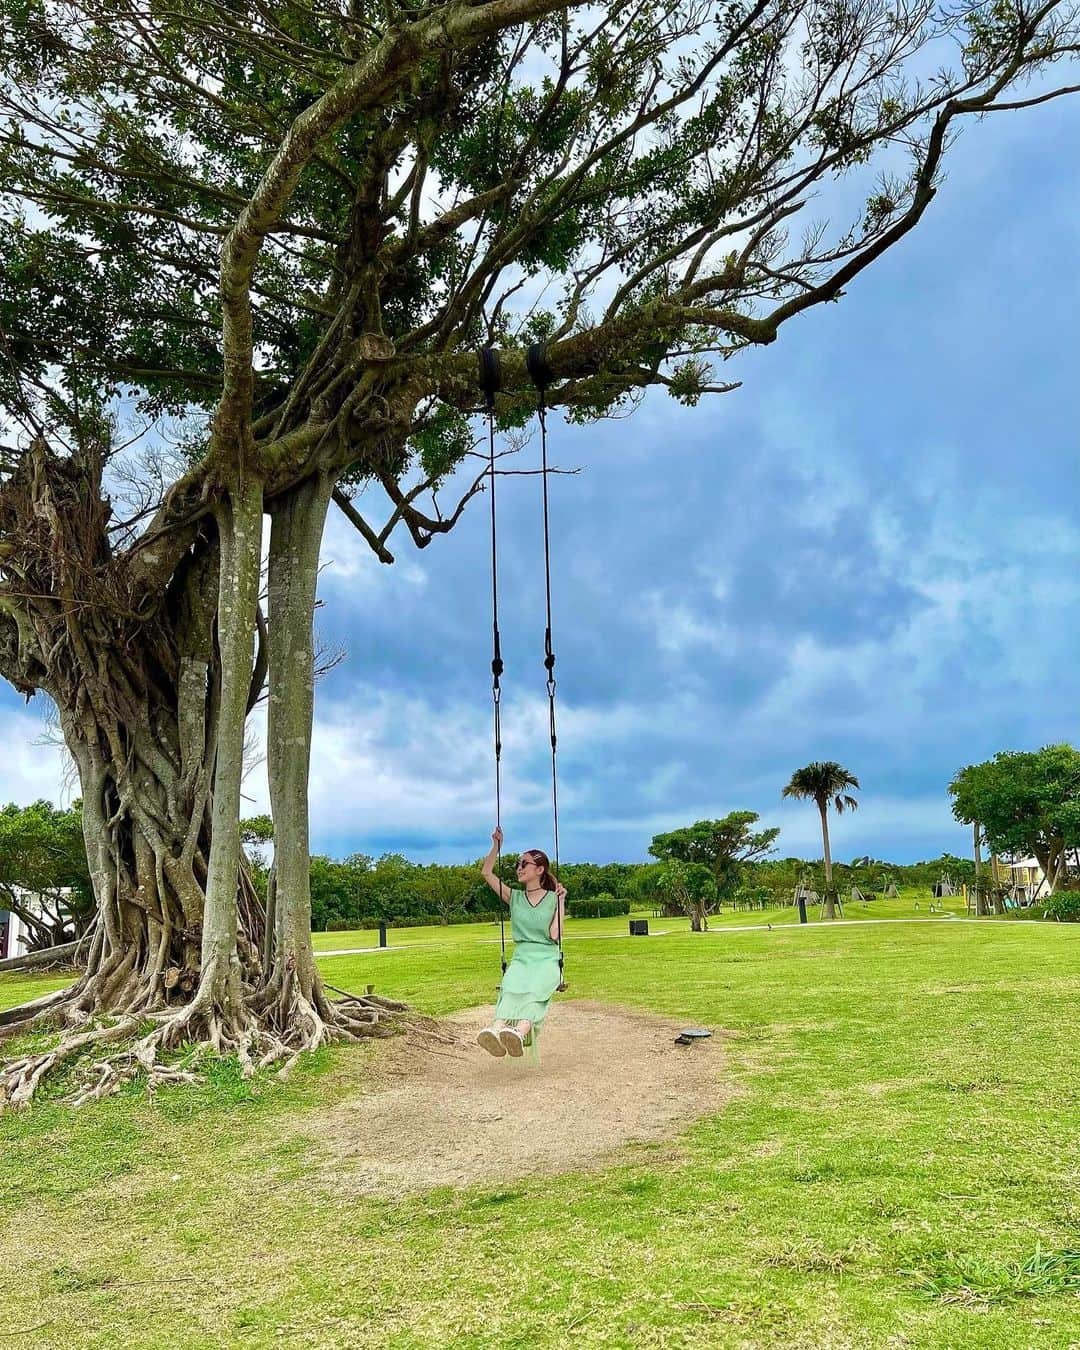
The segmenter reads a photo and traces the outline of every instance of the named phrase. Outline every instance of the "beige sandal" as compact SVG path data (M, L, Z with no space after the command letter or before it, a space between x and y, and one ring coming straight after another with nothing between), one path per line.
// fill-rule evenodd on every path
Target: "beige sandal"
M492 1027L481 1029L476 1039L479 1046L495 1057L503 1057L507 1052L500 1039L498 1031Z

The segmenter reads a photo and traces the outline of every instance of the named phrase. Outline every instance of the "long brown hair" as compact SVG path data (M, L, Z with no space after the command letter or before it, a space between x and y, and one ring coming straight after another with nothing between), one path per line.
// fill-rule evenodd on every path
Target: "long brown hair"
M540 849L527 849L520 856L527 856L543 870L540 883L545 891L556 891L557 881L550 869L550 858Z

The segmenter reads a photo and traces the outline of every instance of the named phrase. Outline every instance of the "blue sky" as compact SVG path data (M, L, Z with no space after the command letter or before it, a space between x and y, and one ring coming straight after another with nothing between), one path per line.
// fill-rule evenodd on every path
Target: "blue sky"
M779 800L790 772L813 759L838 759L862 780L861 809L834 823L834 854L908 860L968 850L968 832L952 822L945 785L958 767L1000 751L1077 738L1080 587L1075 369L1080 200L1080 101L1063 101L966 128L935 203L918 230L858 281L841 303L796 319L773 345L723 368L743 388L688 411L657 393L629 420L576 429L551 419L552 461L582 472L553 480L555 638L560 716L561 856L567 860L641 860L654 833L742 808L781 828L780 853L815 856L821 849L814 809ZM418 553L399 535L394 568L380 566L340 515L331 520L324 552L319 633L348 656L320 685L312 782L314 849L335 855L398 849L419 860L464 861L482 853L493 821L486 499L479 498L453 534ZM504 651L504 817L509 849L550 845L539 481L516 476L499 484L501 604ZM0 800L66 799L60 753L40 743L45 716L5 687L0 694ZM251 812L266 806L265 776L256 764L245 783ZM520 457L525 468L539 456L535 440Z

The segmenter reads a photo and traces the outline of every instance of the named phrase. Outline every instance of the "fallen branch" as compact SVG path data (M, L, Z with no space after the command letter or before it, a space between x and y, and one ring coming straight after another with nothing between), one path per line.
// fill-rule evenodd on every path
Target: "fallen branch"
M0 972L42 969L57 965L72 965L79 945L79 940L62 945L22 954L0 960Z

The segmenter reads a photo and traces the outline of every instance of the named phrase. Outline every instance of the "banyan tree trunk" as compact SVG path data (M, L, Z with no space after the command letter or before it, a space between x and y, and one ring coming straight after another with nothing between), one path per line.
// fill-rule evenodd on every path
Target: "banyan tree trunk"
M245 1005L244 986L256 974L258 944L247 933L241 947L238 919L237 888L241 862L239 819L245 724L249 706L260 577L263 500L262 481L241 471L216 514L220 556L217 605L217 646L220 669L220 686L213 751L213 789L210 808L211 830L201 930L200 977L195 996L185 1013L168 1025L163 1040L167 1046L195 1034L204 1035L217 1048L236 1048L246 1053L255 1031Z
M258 543L249 533L261 522L261 494L249 494L223 522L201 525L167 587L146 616L132 610L121 567L109 552L109 506L101 497L100 465L89 452L60 459L39 443L0 494L0 523L10 550L4 566L10 574L18 557L21 594L5 607L8 620L0 645L2 672L29 693L40 688L52 697L80 782L84 836L98 913L87 942L85 971L70 989L0 1015L0 1038L22 1029L44 1011L58 1025L79 1027L99 1013L133 1024L149 1014L164 1021L197 1006L237 1023L243 1012L242 985L258 981L262 912L238 849L239 758L252 676L250 609L258 586ZM0 1100L37 1087L24 1075L18 1083L0 1077ZM255 561L240 587L237 558L253 549ZM232 547L233 534L247 529L241 550ZM233 828L214 830L230 814ZM218 754L217 791L210 790Z
M314 703L314 646L312 622L315 603L320 546L333 484L330 478L317 475L272 506L268 573L270 698L268 716L267 758L272 814L275 825L275 898L272 935L268 935L265 1005L280 1026L298 1016L308 1023L316 1040L321 1039L325 1022L332 1014L318 978L311 944L308 786Z
M317 474L270 504L271 526L268 572L269 622L269 701L267 758L275 843L273 878L272 928L266 933L264 981L255 1002L266 1024L293 1055L331 1040L392 1034L393 1014L405 1011L405 1005L370 995L330 1002L318 973L311 945L308 790L315 682L313 624L320 546L333 484L329 478Z
M0 521L9 552L4 565L10 575L18 557L18 597L7 604L9 643L0 645L2 671L28 692L41 688L55 701L65 742L79 774L85 841L97 908L84 974L64 1002L75 1020L97 1012L138 1014L183 1002L192 995L201 974L204 908L212 841L210 773L221 722L221 662L215 637L220 541L211 523L200 531L147 618L132 612L121 568L109 552L109 506L101 497L100 465L90 453L60 459L39 443L0 494ZM234 922L239 902L245 936L238 948L246 961L261 928L258 903L234 856L222 884L228 891Z
M312 620L319 548L331 484L318 476L271 504L269 772L276 831L274 924L269 932L239 844L239 814L245 721L262 681L262 663L254 657L263 507L263 485L253 476L229 484L215 513L192 531L190 547L149 614L134 612L108 545L109 507L100 494L100 469L92 457L57 458L40 445L0 491L0 528L20 560L25 589L18 603L0 610L0 670L20 688L50 693L80 777L86 847L97 906L84 972L69 989L0 1014L0 1040L44 1021L69 1030L57 1048L10 1062L0 1070L0 1106L27 1102L44 1076L66 1060L135 1035L141 1023L151 1024L119 1069L106 1060L79 1100L103 1094L140 1065L161 1081L184 1076L162 1065L157 1053L189 1040L239 1054L246 1070L295 1055L328 1039L388 1034L404 1005L373 997L329 1003L319 980L311 947L307 803L313 700Z

